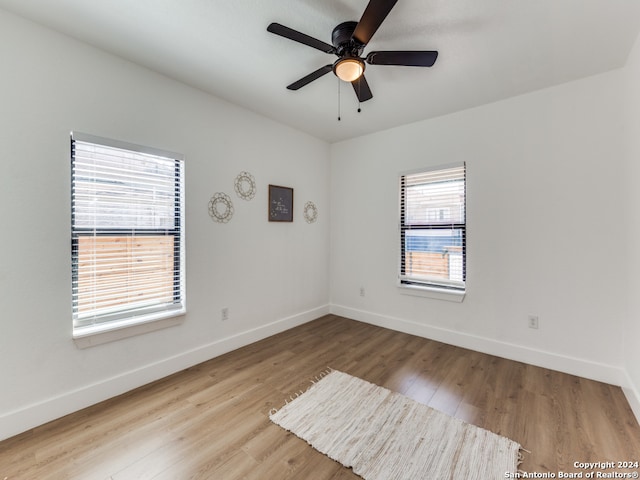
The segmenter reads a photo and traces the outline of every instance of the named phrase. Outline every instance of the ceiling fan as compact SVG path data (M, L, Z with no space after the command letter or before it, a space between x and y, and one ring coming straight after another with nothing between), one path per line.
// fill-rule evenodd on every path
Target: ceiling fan
M352 84L359 101L363 102L371 99L373 95L364 75L365 64L374 65L384 65L430 67L436 62L438 51L375 51L368 53L366 57L362 57L364 49L398 0L370 0L359 22L351 21L341 23L332 30L332 45L277 23L272 23L267 27L267 31L314 48L329 54L335 54L339 58L332 64L328 64L287 86L291 90L297 90L328 73L332 71L340 79Z

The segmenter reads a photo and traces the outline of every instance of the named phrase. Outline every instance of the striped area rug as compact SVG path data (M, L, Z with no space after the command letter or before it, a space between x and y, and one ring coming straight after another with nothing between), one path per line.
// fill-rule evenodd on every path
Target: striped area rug
M445 414L397 393L339 371L332 370L306 391L278 410L272 410L270 420L304 440L316 449L347 467L366 480L475 479L483 480L505 478L505 472L516 473L521 448L518 443Z

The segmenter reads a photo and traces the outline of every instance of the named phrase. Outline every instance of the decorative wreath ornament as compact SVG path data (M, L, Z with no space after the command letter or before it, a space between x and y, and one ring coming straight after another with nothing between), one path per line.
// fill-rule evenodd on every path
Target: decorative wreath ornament
M250 173L242 171L236 178L234 184L235 190L237 194L241 199L246 200L250 200L255 197L256 191L256 185L254 177Z
M307 223L313 223L317 220L318 212L316 205L313 202L309 201L304 205L303 214L305 219Z
M221 223L227 223L232 217L234 213L234 208L230 196L224 193L215 193L209 202L208 211L209 209L209 214L214 221Z

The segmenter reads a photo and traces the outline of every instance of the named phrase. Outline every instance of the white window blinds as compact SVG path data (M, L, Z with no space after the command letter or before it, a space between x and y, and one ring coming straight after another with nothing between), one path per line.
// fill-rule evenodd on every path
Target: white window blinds
M400 282L404 284L464 290L466 275L466 189L465 164L400 175Z
M178 155L83 134L73 133L71 143L72 179L72 294L74 329L107 322L141 322L183 313L185 305L184 278L184 223L183 216L184 200L183 159Z

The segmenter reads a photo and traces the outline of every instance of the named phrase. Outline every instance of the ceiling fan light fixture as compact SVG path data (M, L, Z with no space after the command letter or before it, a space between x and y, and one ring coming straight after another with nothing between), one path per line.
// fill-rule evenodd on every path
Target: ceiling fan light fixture
M348 82L352 82L356 80L364 73L365 65L361 59L353 57L346 57L338 60L334 65L333 69L336 76L341 80Z

